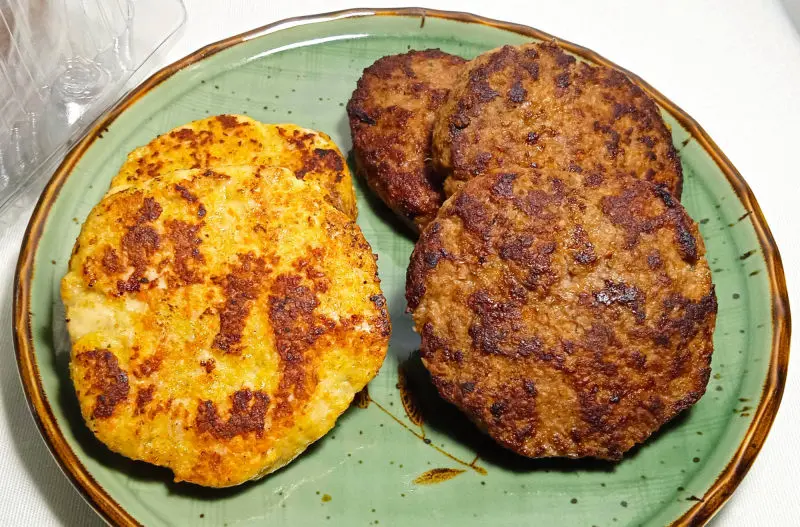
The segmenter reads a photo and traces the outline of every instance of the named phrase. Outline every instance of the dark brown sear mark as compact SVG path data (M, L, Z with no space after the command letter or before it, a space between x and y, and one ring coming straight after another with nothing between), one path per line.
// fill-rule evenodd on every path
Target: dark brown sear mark
M314 311L319 304L314 290L304 285L301 276L284 274L277 277L271 288L269 299L269 317L275 337L276 346L281 362L282 376L276 396L276 414L285 419L291 418L292 406L306 399L312 383L316 382L313 372L308 370L305 353L330 326L316 323Z
M197 197L193 194L184 186L179 184L175 184L174 188L181 196L185 200L190 203L194 203L197 202Z
M498 253L501 259L513 262L519 265L526 273L523 279L523 284L529 288L545 288L556 280L556 273L552 266L552 255L557 247L555 242L541 243L534 245L534 237L527 235L523 235L500 242Z
M150 376L160 368L163 360L163 355L159 353L155 353L141 361L138 367L134 368L133 371L134 376L138 378L145 378Z
M302 167L294 173L298 179L303 179L310 172L320 173L325 172L333 172L340 173L344 170L344 166L342 158L335 150L316 148L311 153L303 149Z
M497 176L496 180L492 187L491 192L493 197L510 199L514 197L513 190L513 183L517 176L515 173L505 173Z
M519 79L512 84L512 85L508 93L508 98L511 102L516 103L523 103L527 95L527 91L523 87Z
M163 210L160 204L151 197L146 197L143 201L143 203L137 214L136 224L145 223L154 221L159 218Z
M594 299L598 303L607 306L618 304L625 306L632 312L639 323L643 322L646 317L644 306L646 301L645 294L636 286L627 284L623 282L615 282L611 280L605 280L605 287L598 291L593 292Z
M455 199L452 209L452 214L460 218L466 229L472 232L483 236L487 235L490 228L490 217L483 203L482 203L466 193L461 193Z
M605 196L601 202L601 211L608 216L613 224L623 229L625 233L625 249L629 250L638 245L641 234L648 234L669 226L674 230L677 247L682 259L688 263L693 264L697 262L698 256L698 245L693 233L692 222L684 210L677 206L673 196L661 186L637 180L620 194L612 196ZM665 207L664 211L658 214L648 214L648 190L662 199Z
M238 255L239 263L232 268L229 274L222 278L212 276L212 282L219 286L223 289L226 299L224 304L220 310L220 329L213 341L212 346L227 353L240 353L239 344L254 300L258 298L264 280L269 272L265 260L261 257L257 257L251 253Z
M182 128L178 130L174 130L169 133L169 137L181 141L192 141L196 138L197 134L193 130L189 128ZM142 159L140 162L144 160Z
M660 269L664 265L659 251L656 248L652 253L648 255L647 260L648 267L652 270Z
M165 225L168 238L172 244L174 253L174 269L176 276L174 285L179 286L201 283L202 277L195 264L204 263L205 259L199 249L202 239L197 235L205 223L191 224L178 220L166 220Z
M713 288L711 292L695 302L684 297L674 294L664 301L664 311L657 324L657 328L652 339L659 345L667 345L675 335L681 343L686 343L694 337L707 319L717 313L717 300Z
M521 319L520 304L512 301L504 302L498 302L491 298L486 291L476 291L469 297L467 304L471 311L477 315L477 320L469 327L468 331L474 348L488 354L497 355L517 356L519 351L513 344L507 341L509 334L513 332L513 328Z
M366 111L360 108L353 106L348 106L348 111L349 115L356 118L360 122L368 125L373 126L377 124L376 120L369 116Z
M212 357L211 359L200 361L201 368L202 366L208 375L209 374L212 373L216 366L216 362Z
M437 222L433 222L421 234L419 241L416 245L407 271L406 294L409 309L416 308L420 300L425 293L424 278L430 271L436 267L442 258L447 258L448 254L444 248L440 233L441 225Z
M594 246L591 242L587 233L581 225L576 225L573 230L570 242L570 248L573 252L573 258L575 262L584 265L594 263L597 259L594 249Z
M206 210L203 204L198 202L197 196L191 192L190 192L188 188L179 184L174 185L175 190L180 194L180 196L190 204L197 204L197 216L202 219L206 214Z
M108 350L92 350L76 355L75 360L79 366L85 369L84 380L89 381L91 385L90 391L97 394L95 405L91 415L92 419L103 419L111 417L116 406L127 400L130 388L127 373L119 367L118 358Z
M111 247L107 247L104 252L101 262L103 267L108 273L113 274L121 273L124 269L121 262L120 258L115 249Z
M139 415L143 413L146 406L152 401L155 388L153 385L150 385L145 388L137 390L136 405L134 412L134 415Z
M215 118L222 126L225 129L234 128L241 125L247 123L240 123L235 116L229 115L220 115Z
M208 433L217 439L229 440L236 436L254 433L259 437L263 436L265 418L270 399L266 393L245 388L235 392L230 396L232 404L228 420L224 421L219 417L216 404L211 401L201 401L198 406L196 422L196 428L199 433Z
M467 305L477 316L477 320L469 326L468 333L472 340L473 348L489 355L500 355L516 359L534 357L543 361L560 363L564 358L546 349L540 339L535 335L521 332L523 319L521 310L522 304L517 300L497 301L491 298L487 292L479 290L468 297ZM431 339L432 331L423 332L423 341L444 350L445 357L449 355L459 363L462 358L461 351L450 352L445 344L437 345L436 339ZM468 383L461 388L467 393L473 392Z
M128 229L121 239L121 248L129 266L134 267L133 271L127 280L117 280L117 286L118 294L121 295L127 292L136 292L140 290L141 284L146 282L143 276L152 257L161 246L161 239L158 233L149 223L156 220L162 214L162 207L151 197L146 197L136 215L135 224ZM114 264L119 266L119 261Z

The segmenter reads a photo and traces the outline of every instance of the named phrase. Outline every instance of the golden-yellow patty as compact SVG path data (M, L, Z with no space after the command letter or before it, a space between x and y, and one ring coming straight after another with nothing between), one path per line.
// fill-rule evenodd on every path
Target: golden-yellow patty
M107 195L88 215L61 286L72 341L71 374L84 418L97 437L117 453L173 469L176 479L219 488L239 484L281 468L329 430L357 393L377 373L387 350L390 325L372 251L357 225L325 201L321 193L281 168L239 166L178 171Z
M335 143L324 133L290 124L265 124L243 115L221 115L189 123L159 136L148 144L131 152L119 173L112 181L111 190L136 185L140 182L180 169L207 168L236 165L279 166L291 170L298 179L314 182L322 189L327 201L353 219L357 218L357 205L350 172L342 155Z

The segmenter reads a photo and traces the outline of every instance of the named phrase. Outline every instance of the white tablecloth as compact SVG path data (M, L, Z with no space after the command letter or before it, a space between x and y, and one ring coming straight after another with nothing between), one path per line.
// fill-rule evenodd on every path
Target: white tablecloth
M800 0L737 0L609 1L581 0L501 2L430 1L426 7L466 11L529 25L590 48L640 75L699 121L746 178L759 201L782 252L793 307L800 309L800 243L796 234L800 227L800 34L790 20L800 21ZM97 525L102 524L57 468L37 430L27 408L15 364L10 321L11 279L27 215L19 217L15 227L0 234L0 356L4 360L0 373L0 525ZM739 489L713 522L717 526L800 526L800 499L796 490L796 473L800 468L800 388L797 369L792 367L779 414L761 454ZM208 43L282 18L358 6L340 1L321 1L187 0L188 22L171 46L151 63L152 69L163 66ZM385 3L373 1L374 8ZM800 340L794 337L795 351Z

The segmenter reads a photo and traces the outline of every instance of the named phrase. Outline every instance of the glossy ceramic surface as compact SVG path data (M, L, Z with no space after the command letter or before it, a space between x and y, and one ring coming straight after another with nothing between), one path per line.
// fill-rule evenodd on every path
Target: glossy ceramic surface
M112 454L94 438L82 421L67 369L69 346L58 289L82 221L104 193L128 151L185 122L220 113L245 113L264 122L290 122L328 132L346 153L352 146L344 107L363 68L384 55L434 47L469 58L496 46L549 37L531 29L460 14L406 10L371 15L365 10L308 18L288 29L280 24L214 45L158 73L124 101L73 150L45 192L31 222L18 269L15 321L20 372L40 428L66 473L106 518L122 524L171 525L379 525L653 525L703 523L723 504L751 464L777 411L788 359L788 306L779 256L758 207L743 180L696 123L651 88L643 84L661 105L682 159L685 176L683 204L701 225L719 301L712 379L703 400L617 464L592 461L528 460L501 450L436 396L415 353L420 342L404 309L405 272L414 239L359 182L359 224L376 252L394 329L389 353L380 374L331 432L288 467L260 481L224 491L171 483L170 472ZM574 52L588 60L605 61L589 51L567 44Z

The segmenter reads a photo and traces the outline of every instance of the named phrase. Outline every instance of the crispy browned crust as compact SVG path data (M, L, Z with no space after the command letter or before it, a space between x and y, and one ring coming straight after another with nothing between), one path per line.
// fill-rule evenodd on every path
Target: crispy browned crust
M168 174L176 170L206 168L213 169L232 165L277 166L291 170L296 178L319 186L328 202L353 219L357 218L356 198L349 169L341 152L327 134L292 124L263 124L245 115L223 114L187 123L155 138L145 145L129 153L126 161L112 181L111 190L135 186L150 179Z
M431 162L431 134L435 112L443 102L450 86L465 60L435 49L383 57L365 70L347 106L357 168L373 190L390 208L415 227L421 228L433 218L444 199L440 178L435 174Z
M717 303L703 244L696 225L670 193L655 184L627 176L598 178L579 173L530 169L518 175L496 173L473 179L445 203L435 220L424 230L410 260L406 296L422 339L421 356L442 396L462 409L504 447L530 457L566 456L617 459L703 395L709 377Z
M682 188L682 169L669 132L654 101L621 72L611 68L584 63L567 54L553 41L516 47L506 46L479 56L458 77L447 100L438 113L433 132L433 157L439 171L446 175L445 192L449 196L465 181L475 176L498 170L506 172L530 168L554 168L592 175L628 174L665 185L679 199Z
M70 373L87 427L114 452L171 469L176 479L216 488L236 485L279 469L328 432L359 390L376 374L384 358L391 328L372 250L357 225L327 201L330 195L297 179L296 172L276 167L233 166L175 171L108 194L87 216L61 287L71 341Z

